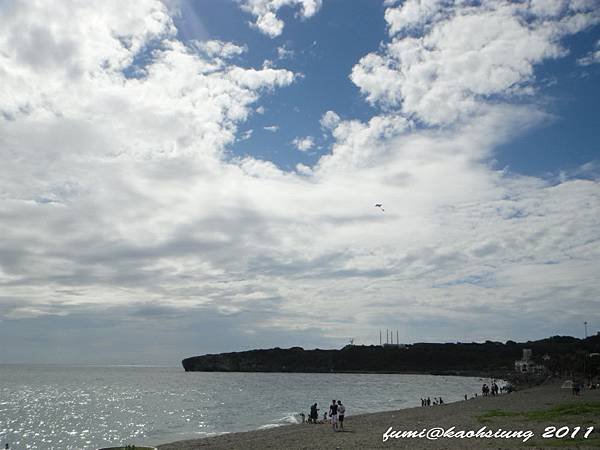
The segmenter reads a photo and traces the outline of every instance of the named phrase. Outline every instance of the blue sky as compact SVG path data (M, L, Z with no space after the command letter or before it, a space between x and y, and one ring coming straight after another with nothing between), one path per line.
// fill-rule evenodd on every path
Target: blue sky
M234 144L231 149L234 155L251 155L272 161L283 169L290 170L298 163L313 165L332 143L328 135L322 133L319 120L327 110L334 110L344 118L366 120L378 112L364 100L357 87L349 78L352 68L363 55L377 50L382 42L388 41L384 16L385 7L381 2L366 0L348 2L333 0L324 3L318 14L308 20L294 20L296 10L291 6L282 8L279 13L286 26L283 35L271 38L247 26L248 17L235 2L181 1L181 15L176 21L182 40L215 39L245 44L249 51L239 58L243 65L260 68L267 59L278 67L286 67L305 76L293 85L268 95L262 103L266 113L253 115L241 130L254 130L250 138ZM539 81L537 96L547 103L547 110L556 117L524 133L496 149L496 165L516 172L540 176L554 176L559 170L573 169L595 158L599 152L598 99L600 95L599 66L580 67L576 61L591 51L598 40L598 30L593 28L564 39L569 55L544 62L535 67L535 76ZM316 148L307 153L295 151L292 141L299 136L315 136ZM294 53L279 59L277 49L282 47ZM262 128L274 125L280 127L275 133Z
M600 8L593 0L543 0L466 2L447 0L235 0L229 1L143 0L124 4L115 0L94 4L2 2L0 10L0 190L0 362L137 363L175 364L192 354L281 346L337 348L349 342L377 344L380 329L397 329L402 342L437 341L528 340L559 334L581 335L584 319L591 333L598 330L600 287L596 269L600 264L600 155L599 140Z
M600 72L597 66L582 68L577 65L577 60L587 53L597 39L597 32L590 31L572 40L572 54L558 61L547 62L540 67L536 75L540 78L550 78L553 84L542 89L540 94L548 97L548 111L555 115L555 119L498 148L498 164L508 165L513 170L523 173L541 176L575 168L597 158L600 151L599 144L599 113L597 100L600 96L599 80Z
M374 109L364 102L357 87L347 78L353 66L362 55L377 49L381 41L386 38L383 5L378 2L363 1L349 2L333 1L323 7L315 17L302 21L294 20L295 10L290 7L282 8L280 16L286 23L285 33L274 40L246 26L250 18L233 2L190 1L181 3L180 34L183 39L218 39L247 45L248 51L239 59L244 65L260 68L266 60L271 60L276 67L284 67L304 75L295 84L264 97L265 114L256 114L247 121L242 130L254 130L250 139L232 145L233 154L243 156L248 154L275 162L279 166L288 170L294 168L297 163L314 164L331 143L327 135L323 135L319 123L321 116L328 110L340 111L342 117L367 119L374 114ZM298 152L291 143L298 136L314 136L318 147L307 153ZM283 48L294 53L280 57L277 48ZM263 129L274 125L280 128L275 132Z

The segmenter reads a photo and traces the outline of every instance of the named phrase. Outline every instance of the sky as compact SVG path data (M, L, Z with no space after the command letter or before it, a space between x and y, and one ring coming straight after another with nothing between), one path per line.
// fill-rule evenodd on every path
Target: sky
M591 335L600 329L600 7L596 0L178 0L22 2L0 1L0 308L0 363L137 364L178 365L182 358L199 354L273 347L339 348L348 343L379 344L379 330L397 330L401 342L470 342L538 339L555 335L583 336L585 320Z

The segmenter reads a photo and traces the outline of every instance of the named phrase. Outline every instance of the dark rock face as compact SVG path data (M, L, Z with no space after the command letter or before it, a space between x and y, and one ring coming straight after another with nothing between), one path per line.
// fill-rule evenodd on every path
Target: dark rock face
M569 337L556 337L522 343L509 341L505 344L499 342L471 343L416 343L403 348L374 346L348 346L340 350L305 350L299 347L284 349L279 348L197 356L184 359L182 363L185 371L262 372L298 372L303 373L346 372L399 373L422 373L468 375L479 375L485 373L500 377L513 371L515 360L520 359L524 348L532 348L534 361L545 364L552 373L571 372L585 373L592 376L598 373L600 357L589 357L595 352L600 353L600 334L583 340Z

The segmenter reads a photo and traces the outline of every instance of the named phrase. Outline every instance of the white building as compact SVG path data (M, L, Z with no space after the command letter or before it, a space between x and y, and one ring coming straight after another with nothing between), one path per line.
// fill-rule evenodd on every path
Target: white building
M531 359L532 355L532 349L523 349L523 356L520 360L515 361L515 371L519 373L526 373L530 374L537 373L541 373L546 370L545 366L536 363Z

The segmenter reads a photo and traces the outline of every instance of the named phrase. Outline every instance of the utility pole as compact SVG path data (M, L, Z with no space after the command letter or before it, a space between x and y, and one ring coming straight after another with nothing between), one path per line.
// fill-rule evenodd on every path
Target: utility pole
M396 335L397 335L396 338L397 336L397 340L396 344L399 345L399 340L398 329Z
M588 336L587 331L587 321L584 321L585 338L586 340Z
M382 346L382 333L380 328L379 332L380 342L380 346Z

